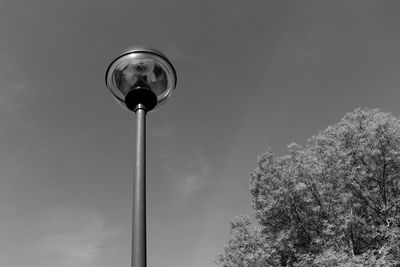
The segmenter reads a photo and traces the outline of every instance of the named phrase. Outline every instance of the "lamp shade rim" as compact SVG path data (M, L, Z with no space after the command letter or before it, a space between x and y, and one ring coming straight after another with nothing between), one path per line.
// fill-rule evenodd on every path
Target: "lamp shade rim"
M173 87L175 88L177 84L177 74L175 69L173 65L170 61L162 52L158 50L153 48L143 47L137 46L139 47L132 47L126 50L112 61L109 65L106 71L105 76L105 82L108 88L108 83L107 79L110 69L114 64L117 61L121 58L130 54L143 53L151 54L159 57L166 61L166 62L171 68L173 72L175 82Z

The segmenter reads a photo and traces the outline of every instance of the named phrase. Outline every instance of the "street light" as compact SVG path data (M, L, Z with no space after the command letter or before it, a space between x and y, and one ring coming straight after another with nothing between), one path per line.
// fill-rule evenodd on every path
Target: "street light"
M136 113L136 149L135 170L133 194L132 243L132 254L131 267L146 267L146 167L145 163L146 157L146 135L146 113L157 108L169 98L176 86L177 78L175 70L173 66L167 58L160 52L154 49L144 48L135 48L129 50L118 57L110 64L106 72L106 84L116 100L126 109Z

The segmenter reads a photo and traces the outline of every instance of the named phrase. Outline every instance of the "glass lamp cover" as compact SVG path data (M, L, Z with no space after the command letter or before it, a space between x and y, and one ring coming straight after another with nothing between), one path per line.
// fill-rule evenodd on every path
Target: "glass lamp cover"
M106 72L106 84L116 99L123 107L127 108L125 102L125 96L139 84L145 84L157 97L157 103L155 109L166 100L172 93L175 88L177 82L175 69L165 56L159 51L151 49L134 49L123 54L112 62Z

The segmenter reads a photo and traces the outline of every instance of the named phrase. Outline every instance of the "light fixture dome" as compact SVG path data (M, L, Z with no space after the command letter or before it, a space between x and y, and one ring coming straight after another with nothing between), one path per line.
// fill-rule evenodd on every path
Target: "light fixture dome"
M133 48L124 53L111 62L106 72L106 85L118 102L124 107L131 111L135 111L138 104L144 105L147 111L157 108L160 105L171 95L176 86L177 80L176 72L173 66L163 53L157 50L146 48Z

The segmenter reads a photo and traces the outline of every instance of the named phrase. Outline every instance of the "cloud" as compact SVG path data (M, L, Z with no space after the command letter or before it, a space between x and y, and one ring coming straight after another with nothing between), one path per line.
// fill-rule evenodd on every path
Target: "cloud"
M20 106L20 102L19 99L25 92L27 87L26 83L13 81L5 87L2 87L0 91L0 109L2 114L6 114L10 115L14 117L17 110Z
M177 44L171 40L167 42L166 43L162 48L162 52L166 54L170 60L175 61L180 60L184 55L183 51L179 48Z
M0 119L12 117L10 118L15 119L20 108L32 102L32 96L35 92L32 87L32 83L31 80L21 64L17 62L16 58L8 54L0 54L0 80L2 81L0 85ZM1 0L0 1L0 7L1 5Z
M155 129L157 130L151 132L151 137L162 139L166 139L171 137L173 133L172 134L172 129L169 127L161 127L163 128Z
M192 193L194 191L200 187L199 181L201 178L201 176L193 174L190 174L183 179L182 179L179 185L179 188L182 193L183 193L185 198L189 197Z
M0 123L4 122L11 123L14 125L23 129L29 129L34 127L38 124L31 120L24 118L26 114L24 114L24 108L33 105L36 98L35 91L32 86L28 84L28 82L21 80L13 80L9 81L5 80L1 86L0 84Z
M104 219L99 216L95 213L86 213L79 211L77 212L57 212L53 214L47 226L47 232L44 236L41 242L43 256L47 259L46 263L52 262L51 267L91 267L98 266L99 257L105 242L116 235L106 229Z
M206 178L210 171L210 164L206 161L201 153L195 153L190 156L186 156L182 158L179 165L174 167L168 166L166 168L167 172L177 180L177 189L183 198L185 200L205 186Z

